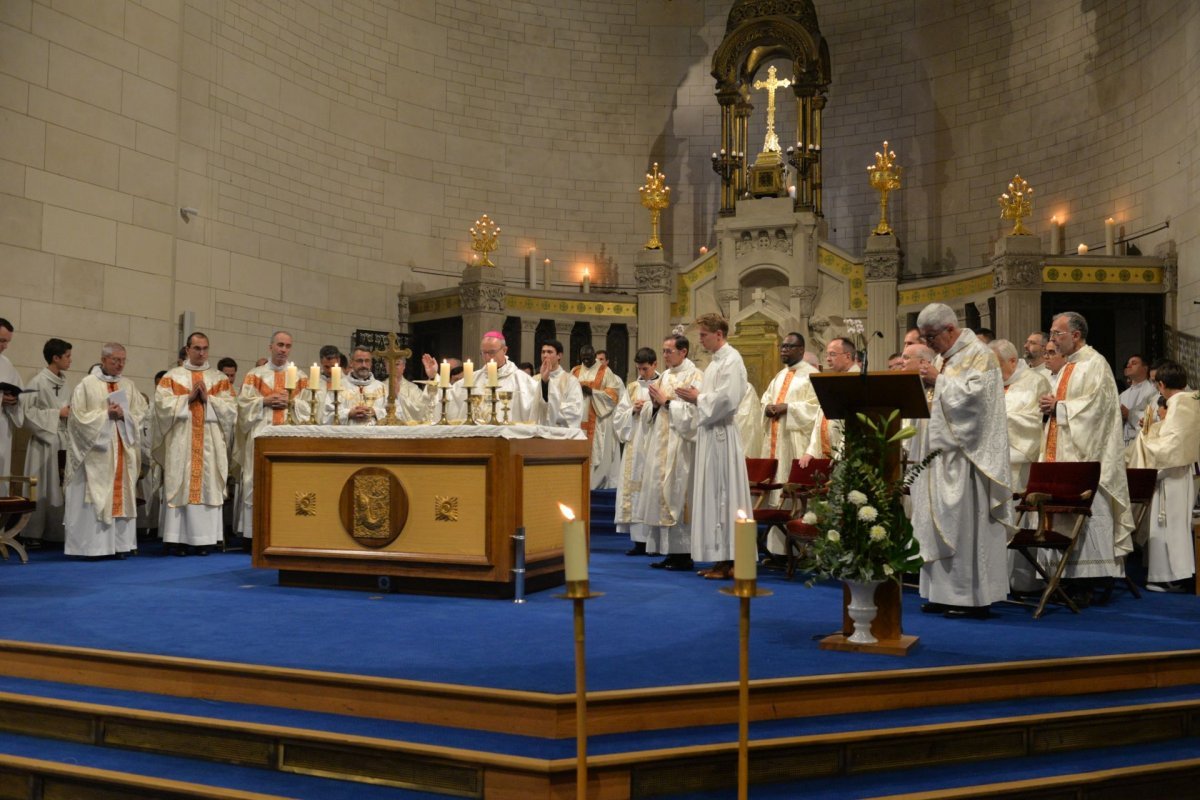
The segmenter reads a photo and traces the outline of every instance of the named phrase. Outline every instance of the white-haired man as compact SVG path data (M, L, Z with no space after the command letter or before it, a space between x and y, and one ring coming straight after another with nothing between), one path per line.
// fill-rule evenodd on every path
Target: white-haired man
M1023 491L1027 481L1031 463L1038 460L1041 448L1043 417L1037 401L1051 390L1049 383L1041 373L1030 368L1018 356L1015 346L1007 340L999 339L990 343L990 347L997 357L1003 378L1010 450L1011 484L1015 492Z
M920 575L920 594L929 601L921 609L928 613L942 613L948 617L987 617L990 605L1005 598L1009 590L1006 546L1011 517L1011 495L1007 429L1001 372L993 353L968 329L959 327L954 310L939 302L924 307L916 323L926 344L942 359L926 425L920 427L911 447L911 459L917 462L936 450L941 452L911 486L912 526L925 562Z
M539 423L542 419L546 405L543 400L539 380L524 372L506 356L508 350L505 338L500 331L489 331L482 336L480 344L481 363L473 366L472 386L465 386L465 379L451 388L451 404L461 403L463 408L469 407L466 399L469 395L482 393L487 382L487 364L492 361L496 364L498 390L512 392L509 410L511 421L515 423ZM438 377L438 364L432 355L426 353L421 357L427 378L432 380ZM431 385L427 390L431 398L435 398L440 390Z
M1071 311L1058 314L1053 319L1049 335L1057 351L1066 360L1051 391L1039 398L1040 411L1049 416L1042 451L1043 461L1097 461L1101 463L1100 491L1091 505L1092 514L1081 533L1082 539L1063 575L1069 580L1109 583L1124 574L1124 558L1132 549L1132 521L1123 453L1123 424L1115 381L1107 360L1087 344L1088 325L1083 315ZM1078 602L1090 602L1090 583L1076 583L1074 587Z

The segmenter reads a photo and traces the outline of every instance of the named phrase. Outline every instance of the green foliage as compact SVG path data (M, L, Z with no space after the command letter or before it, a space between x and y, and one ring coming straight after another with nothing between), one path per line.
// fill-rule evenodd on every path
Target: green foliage
M885 465L899 461L901 442L915 435L915 428L905 427L889 436L888 431L899 412L894 411L885 419L857 415L859 426L847 425L841 449L835 454L826 497L813 500L803 520L823 532L808 546L803 562L804 569L814 575L809 584L817 578L864 581L886 579L899 580L902 573L917 571L923 563L903 502L904 491L939 453L935 451L918 464L910 465L895 481L885 476Z

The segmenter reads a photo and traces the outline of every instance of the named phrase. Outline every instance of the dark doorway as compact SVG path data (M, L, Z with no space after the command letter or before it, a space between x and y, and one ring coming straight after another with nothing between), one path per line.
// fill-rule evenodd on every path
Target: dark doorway
M1087 342L1110 362L1119 383L1127 357L1134 353L1141 353L1151 361L1165 355L1165 335L1164 296L1160 294L1073 293L1057 293L1043 292L1041 302L1042 330L1048 330L1054 315L1065 311L1076 311L1087 320L1089 332Z
M412 379L425 377L421 360L422 355L427 353L433 356L439 362L446 358L463 358L462 339L462 317L456 317L412 323L410 338L410 347L413 354L407 365L406 376Z
M629 338L627 325L618 323L610 326L606 336L606 349L608 353L610 371L625 382L629 379L629 365L628 360Z
M579 353L583 345L592 345L592 340L590 323L581 321L575 323L571 332L569 347L570 355L569 360L563 367L569 369L569 368L580 363Z

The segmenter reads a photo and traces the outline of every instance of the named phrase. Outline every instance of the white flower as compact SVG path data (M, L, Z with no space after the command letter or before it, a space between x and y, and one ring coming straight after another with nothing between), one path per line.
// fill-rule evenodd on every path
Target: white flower
M874 525L868 531L870 539L876 542L881 541L886 538L887 534L886 529L880 525Z
M878 518L878 512L874 507L867 505L860 508L857 515L858 519L865 522L872 522Z
M865 494L857 490L851 490L846 496L847 501L856 506L862 506L866 504L868 499Z
M888 564L883 565L883 570L884 574L890 576L894 574L894 570L892 566Z
M838 531L834 530L829 530L826 535L827 539L831 542L836 543L840 542L840 535Z
M811 511L807 511L803 516L801 520L804 524L810 525L814 525L817 523L818 519L817 515Z

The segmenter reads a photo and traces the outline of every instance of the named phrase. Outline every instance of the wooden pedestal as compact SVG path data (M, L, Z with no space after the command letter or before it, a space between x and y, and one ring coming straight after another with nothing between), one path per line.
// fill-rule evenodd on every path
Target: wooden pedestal
M871 629L878 642L874 644L860 644L849 642L848 637L854 632L854 626L848 612L850 597L849 588L843 584L843 632L823 638L819 645L820 649L874 653L906 656L918 641L918 637L903 634L901 623L902 612L900 584L894 581L887 581L876 588L875 601L878 610Z

